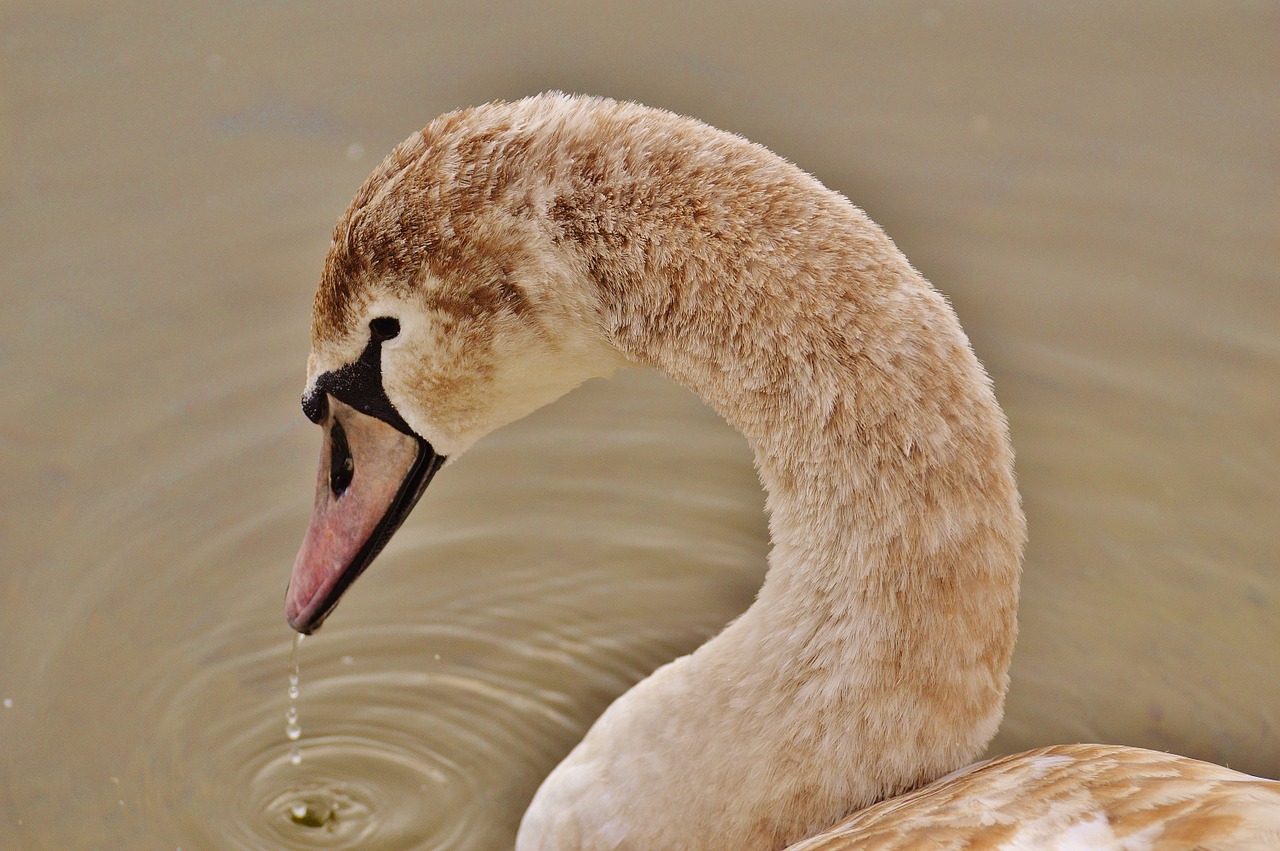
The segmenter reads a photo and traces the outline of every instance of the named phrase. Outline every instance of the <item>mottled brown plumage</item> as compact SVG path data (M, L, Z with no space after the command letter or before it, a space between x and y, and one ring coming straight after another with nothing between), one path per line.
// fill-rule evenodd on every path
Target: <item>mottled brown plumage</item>
M1112 745L1056 745L993 760L916 791L868 807L832 829L791 847L788 851L894 851L919 848L940 851L982 851L1011 848L1108 848L1222 851L1257 851L1280 848L1280 782L1258 779L1222 767L1166 753Z
M521 827L519 850L676 849L773 851L816 835L862 807L928 783L978 756L999 723L1014 639L1021 552L1025 536L1006 425L989 382L949 306L864 213L792 164L744 139L660 110L606 100L546 95L508 104L490 104L441 117L396 148L363 185L337 227L315 302L309 381L352 362L367 348L370 319L394 315L404 331L380 349L384 391L407 423L440 452L455 458L483 435L547 403L586 379L628 364L654 367L697 392L748 439L766 490L773 546L767 578L754 606L701 649L660 669L613 704L538 792ZM864 812L845 832L902 847L935 847L892 814L917 817L936 807L934 829L955 847L1017 847L1023 818L1041 819L1044 804L1122 789L1131 803L1143 787L1101 781L1133 766L1154 771L1146 752L1106 750L1026 754ZM1159 797L1145 812L1167 813L1171 830L1226 834L1243 803L1197 819ZM964 822L966 787L992 797L994 815ZM1048 757L1070 756L1083 772L1046 788ZM1201 782L1189 760L1185 782Z

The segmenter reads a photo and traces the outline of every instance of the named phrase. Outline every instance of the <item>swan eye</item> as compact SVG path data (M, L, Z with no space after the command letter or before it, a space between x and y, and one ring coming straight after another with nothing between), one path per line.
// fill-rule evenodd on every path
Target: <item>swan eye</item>
M377 340L387 340L396 337L400 331L400 323L395 317L379 317L370 321L370 328L372 337Z
M329 475L331 491L335 499L340 498L350 485L353 477L354 469L354 463L344 431L340 423L335 419L332 424L330 433L331 443L331 453Z

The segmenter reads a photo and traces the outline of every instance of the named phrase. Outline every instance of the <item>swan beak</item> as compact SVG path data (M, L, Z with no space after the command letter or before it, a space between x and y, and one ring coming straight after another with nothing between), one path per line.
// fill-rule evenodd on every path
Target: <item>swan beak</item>
M307 635L316 630L337 604L342 594L369 564L403 522L444 460L426 441L329 396L325 396L326 407L318 422L325 430L310 524L294 563L286 597L286 616L292 629Z

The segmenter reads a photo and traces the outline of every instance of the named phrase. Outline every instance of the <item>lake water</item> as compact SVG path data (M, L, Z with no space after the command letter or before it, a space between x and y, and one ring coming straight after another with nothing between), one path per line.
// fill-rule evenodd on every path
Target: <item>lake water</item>
M763 501L744 442L687 392L648 372L595 383L488 439L438 476L405 528L301 653L301 764L293 765L285 725L291 634L284 622L283 589L309 513L320 434L299 412L311 299L333 222L365 175L391 146L448 108L554 88L631 98L693 115L771 146L863 205L954 304L1010 415L1031 535L1008 715L992 753L1081 739L1149 745L1280 776L1280 57L1274 4L987 4L962 10L921 4L700 5L391 3L364 5L270 2L7 3L0 11L0 616L0 848L507 848L534 788L610 700L662 662L697 645L751 602L767 553Z

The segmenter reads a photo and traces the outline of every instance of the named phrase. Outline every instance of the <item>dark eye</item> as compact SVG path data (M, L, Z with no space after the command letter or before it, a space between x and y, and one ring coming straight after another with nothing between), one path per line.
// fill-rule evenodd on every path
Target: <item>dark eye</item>
M335 419L332 424L330 433L331 453L329 474L331 491L335 498L340 498L350 485L353 477L354 469L354 462L350 452L345 432L339 422Z
M396 337L400 331L400 323L395 317L379 317L370 321L370 329L373 338L377 340L387 340Z

